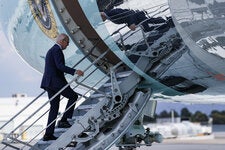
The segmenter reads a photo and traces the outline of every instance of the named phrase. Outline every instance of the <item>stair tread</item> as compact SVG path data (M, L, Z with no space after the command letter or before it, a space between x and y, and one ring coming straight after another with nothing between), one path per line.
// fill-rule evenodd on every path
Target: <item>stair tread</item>
M128 76L134 71L130 70L128 71L127 71L116 73L116 78L123 78Z
M81 105L78 107L77 108L78 110L85 109L91 109L97 104L84 104L86 105Z
M89 97L90 98L94 98L105 97L105 95L101 94L94 94Z

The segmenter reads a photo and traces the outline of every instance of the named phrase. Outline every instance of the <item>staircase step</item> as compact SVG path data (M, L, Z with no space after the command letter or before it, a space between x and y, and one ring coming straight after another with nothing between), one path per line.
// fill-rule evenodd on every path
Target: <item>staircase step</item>
M68 128L58 128L56 127L54 131L54 135L57 137L61 136L62 134L68 130Z
M90 98L98 98L105 97L105 95L101 94L94 94L89 97Z
M111 87L112 83L111 85L111 82L107 82L109 83L105 83L103 86L104 88Z
M60 128L56 127L54 131L54 135L56 133L58 134L59 133L63 133L68 129L66 128ZM58 136L55 135L57 138Z
M89 98L85 100L80 106L82 105L86 105L97 104L100 100L97 98ZM78 107L79 107L79 106L78 105Z
M102 86L105 88L111 87L112 85L112 83L110 82L108 83L106 83ZM123 81L118 81L118 85L119 84Z
M75 111L74 109L73 117L75 116L78 117L76 116L81 116L85 115L88 111L88 109L76 109Z
M38 149L42 149L41 150L46 148L54 142L53 140L49 141L45 141L41 140L39 141L38 142L36 145L38 148Z
M127 71L116 73L116 78L124 78L130 75L133 71L131 70L129 71Z
M93 104L89 104L91 105L81 105L77 108L78 110L85 109L90 109L94 108L95 105Z
M74 120L79 120L84 116L80 115L74 115L72 118L72 120L76 121Z

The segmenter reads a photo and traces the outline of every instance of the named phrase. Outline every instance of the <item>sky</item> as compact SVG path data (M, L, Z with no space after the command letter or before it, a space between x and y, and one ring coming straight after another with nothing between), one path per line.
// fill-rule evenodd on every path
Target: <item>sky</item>
M32 68L24 61L22 59L11 46L10 46L8 41L2 31L0 26L0 65L1 67L0 72L1 76L0 81L0 97L10 97L12 94L19 93L27 94L29 96L36 96L42 92L42 89L40 89L40 84L42 76L42 74L41 74Z

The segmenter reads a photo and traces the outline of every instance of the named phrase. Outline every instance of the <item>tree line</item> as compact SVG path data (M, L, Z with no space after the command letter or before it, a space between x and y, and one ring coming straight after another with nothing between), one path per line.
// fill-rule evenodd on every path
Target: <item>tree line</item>
M176 117L180 117L182 121L183 120L188 120L192 122L208 122L211 117L213 120L212 124L225 124L225 111L221 111L213 110L209 116L207 114L203 113L200 111L196 111L195 113L191 113L187 108L182 108L180 114L174 110L173 111L173 116ZM168 112L165 110L161 112L160 113L155 115L155 118L170 118L171 116L171 112Z

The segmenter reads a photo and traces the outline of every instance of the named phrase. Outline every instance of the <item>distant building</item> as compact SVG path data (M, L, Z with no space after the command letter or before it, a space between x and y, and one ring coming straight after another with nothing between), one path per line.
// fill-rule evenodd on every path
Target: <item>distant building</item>
M12 97L18 98L19 97L27 97L27 94L21 93L15 93L17 94L12 94Z
M48 103L40 112L36 113L30 117L29 116L35 112L38 109L45 103L49 100L47 96L42 96L44 97L41 97L32 104L27 110L22 113L15 119L14 119L6 126L1 130L0 131L0 142L4 137L4 136L14 129L19 125L25 120L29 117L29 120L21 126L14 132L12 136L14 135L18 135L22 134L20 136L22 140L29 140L29 137L33 137L31 135L39 133L42 130L46 127L49 105ZM28 97L27 94L21 93L15 93L17 94L12 94L12 97L8 97L0 98L0 128L14 116L32 101L36 98L34 97ZM60 104L60 108L59 112L63 112L65 108L67 100L63 100ZM38 120L31 128L23 133L24 129L25 129L33 122L37 119L38 119ZM38 118L43 114L46 112L47 110L47 113L39 120ZM39 135L39 136L35 138L40 138L44 135Z

